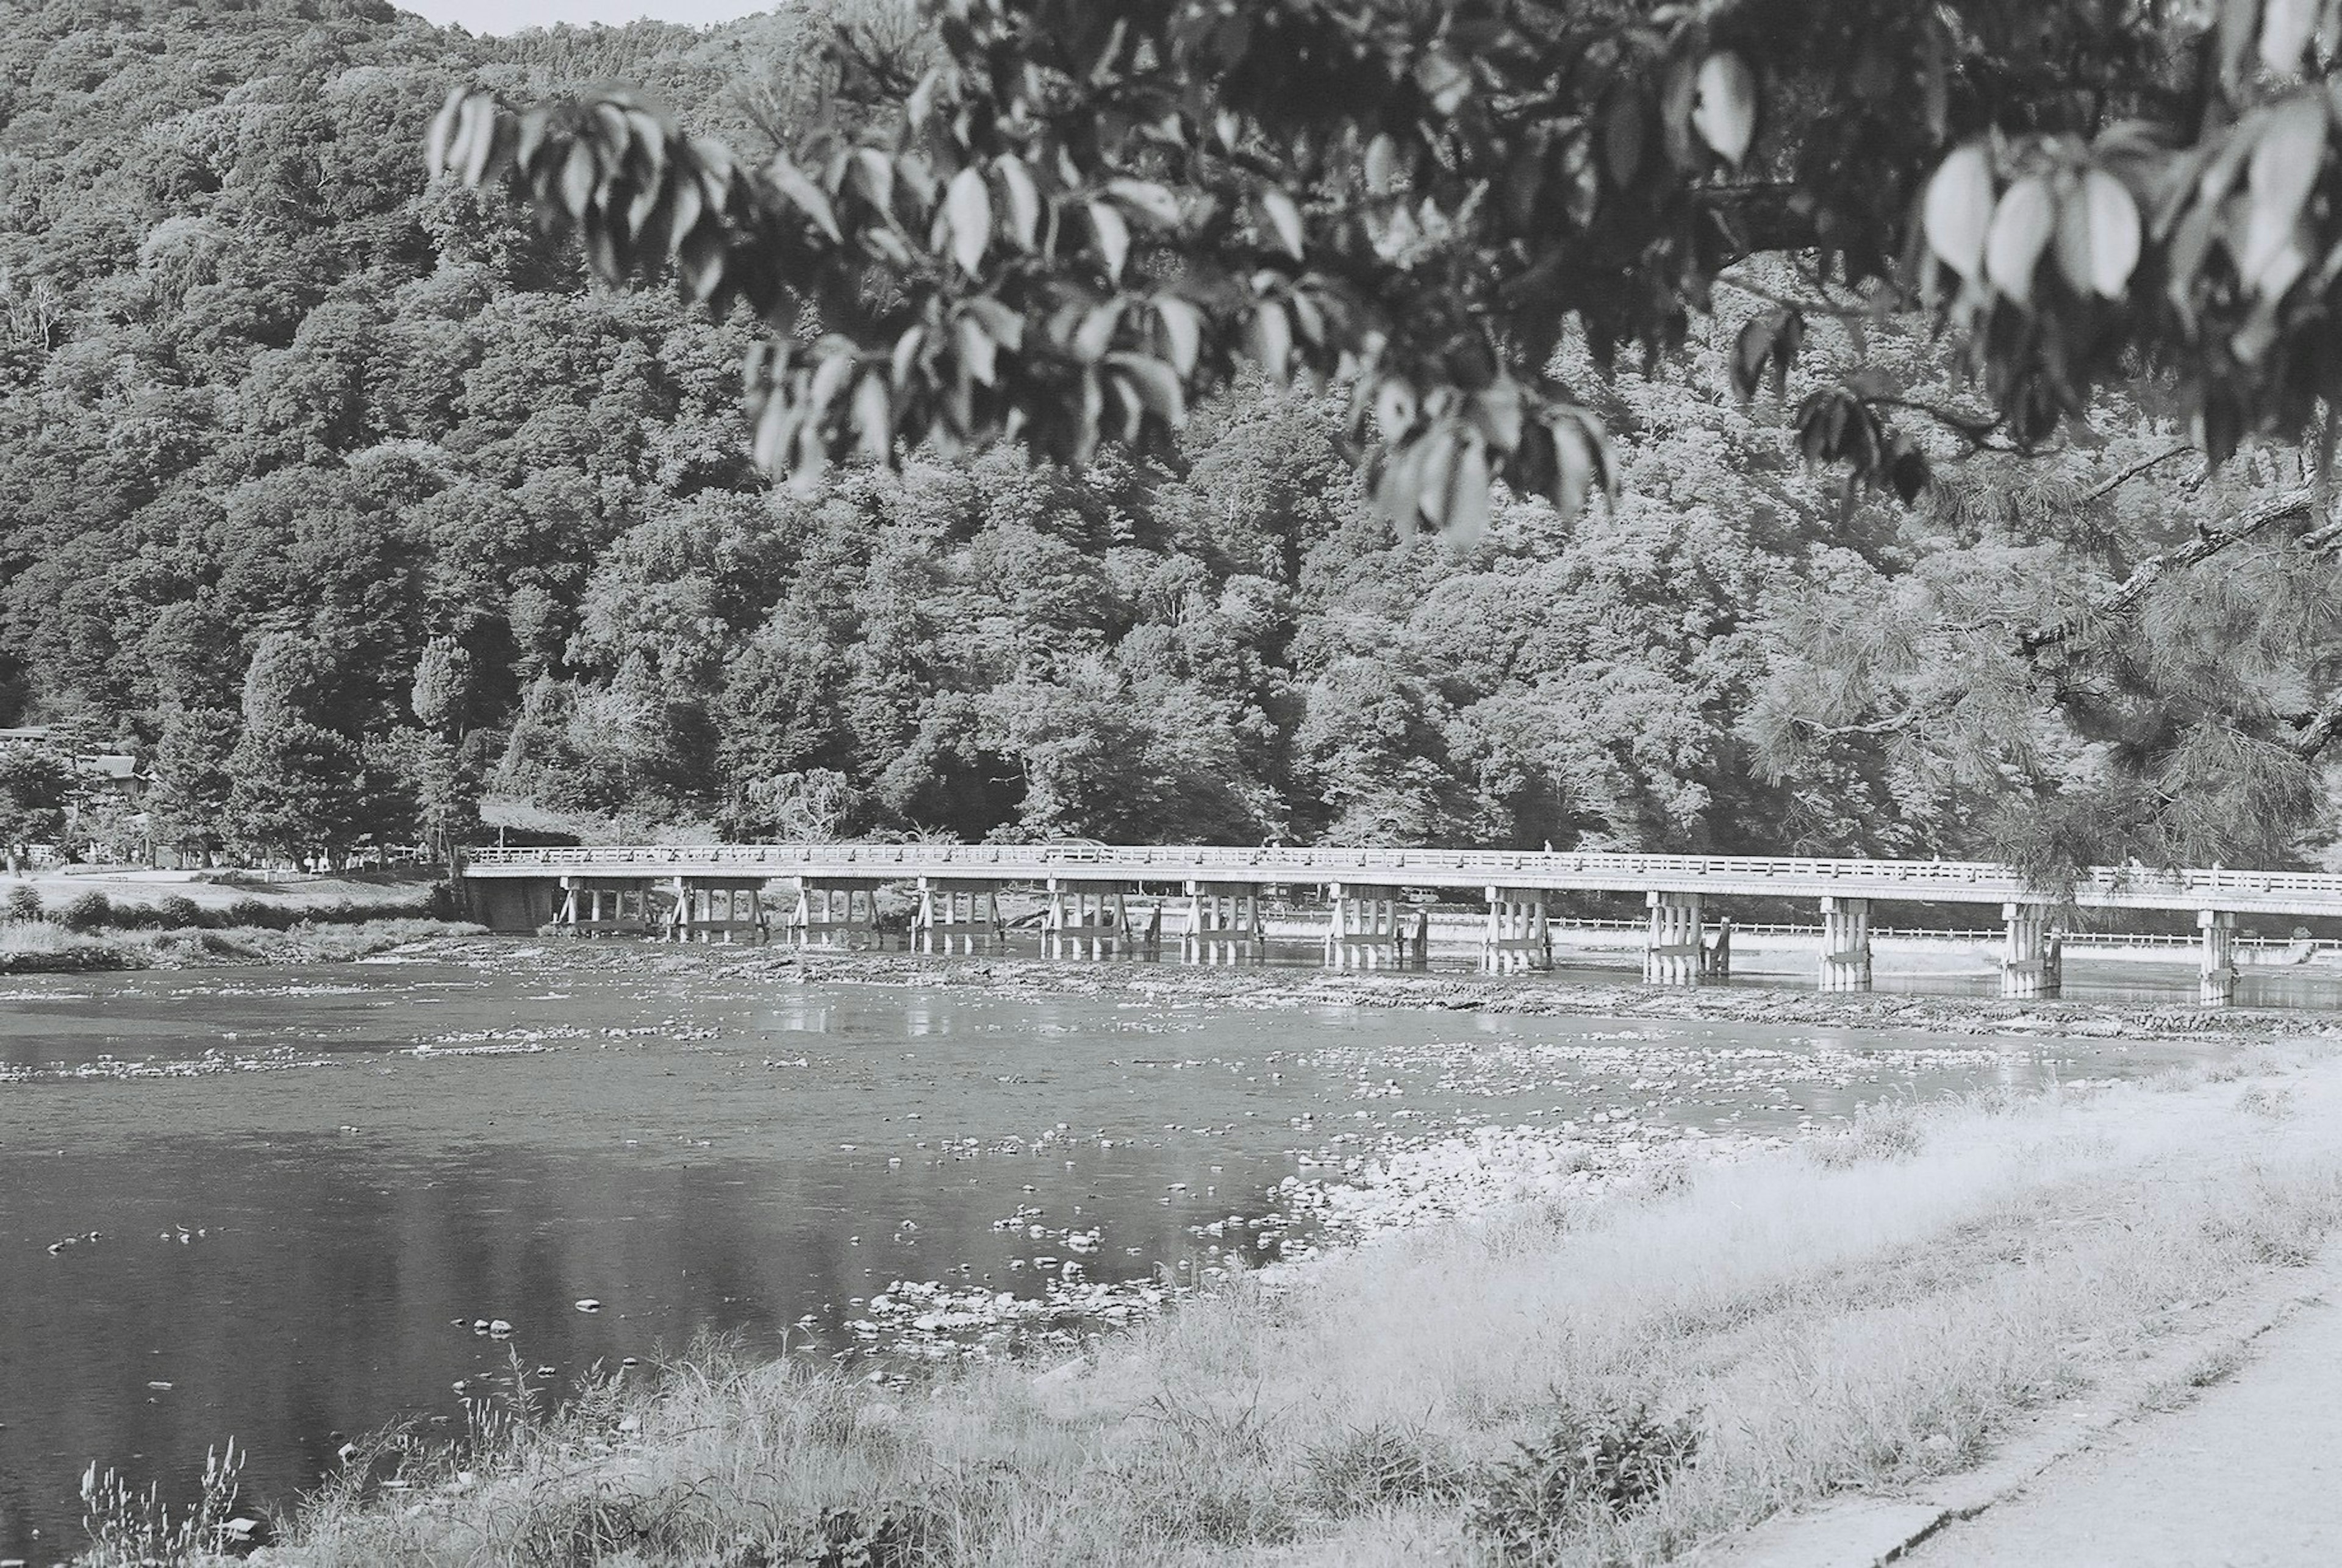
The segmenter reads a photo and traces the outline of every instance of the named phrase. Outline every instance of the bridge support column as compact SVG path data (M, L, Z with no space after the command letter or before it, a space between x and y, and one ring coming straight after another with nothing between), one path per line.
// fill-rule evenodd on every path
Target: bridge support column
M1873 977L1870 935L1870 899L1825 896L1820 900L1823 929L1822 950L1819 964L1819 990L1824 993L1867 991L1872 988Z
M796 946L854 949L867 940L874 946L878 941L876 894L881 884L873 878L801 878L795 912L787 925Z
M2237 916L2234 912L2205 910L2198 913L2200 941L2199 1004L2208 1006L2231 1004L2235 1000L2238 976L2234 944Z
M999 914L996 883L947 883L929 876L918 879L919 905L913 924L914 945L922 953L948 954L956 952L972 954L989 948L1000 940L1004 927Z
M1266 957L1266 944L1258 887L1249 884L1188 881L1184 884L1188 902L1181 951L1186 961L1207 964L1228 964Z
M1131 935L1126 901L1129 884L1118 882L1077 881L1052 876L1048 881L1043 926L1045 951L1049 956L1101 958L1130 951Z
M671 880L666 890L674 901L667 915L666 934L669 940L734 943L737 939L757 944L766 940L770 932L761 902L766 879L719 878L679 876Z
M1406 963L1407 942L1404 929L1397 889L1393 886L1336 883L1328 884L1329 924L1326 944L1326 964L1339 969L1396 967Z
M558 934L576 935L645 934L655 929L656 923L650 907L653 890L652 879L565 875L561 878L562 900L551 925Z
M2051 928L2048 905L2027 903L2008 903L2002 905L2007 934L2001 965L2001 995L2009 999L2053 998L2059 995L2062 988L2062 953L2060 934Z
M1702 901L1698 894L1651 892L1646 896L1648 917L1644 976L1647 984L1676 985L1698 985L1703 978Z
M1490 885L1486 890L1488 910L1481 964L1484 972L1493 974L1550 969L1553 963L1544 891Z

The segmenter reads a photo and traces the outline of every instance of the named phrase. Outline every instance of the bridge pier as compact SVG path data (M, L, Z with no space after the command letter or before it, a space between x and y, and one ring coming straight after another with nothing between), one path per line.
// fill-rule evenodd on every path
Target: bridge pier
M960 952L972 954L1000 942L1004 927L999 913L996 883L957 883L924 876L918 879L919 906L913 922L914 945L928 954Z
M787 926L792 942L799 947L855 948L867 936L875 946L879 939L876 896L881 882L871 878L799 878L797 901Z
M1542 891L1492 885L1484 890L1488 908L1482 955L1482 970L1493 974L1528 970L1546 970L1552 968L1552 949L1546 908L1546 894Z
M2234 912L2207 910L2199 912L2199 1004L2208 1006L2231 1004L2235 1001L2238 974L2233 946L2237 919Z
M658 924L651 911L653 879L563 875L560 880L562 900L552 924L559 934L573 935L646 934Z
M1188 881L1184 884L1188 904L1181 948L1185 961L1207 964L1228 964L1266 957L1266 935L1261 915L1259 889L1256 884Z
M1047 956L1101 958L1129 951L1131 935L1126 901L1130 884L1118 881L1077 880L1053 876L1048 879L1043 926L1044 947Z
M666 934L669 940L733 943L737 936L756 944L767 940L770 929L762 906L765 878L716 878L697 876L678 876L671 880L667 890L675 902L668 914Z
M1870 935L1870 899L1825 896L1820 901L1823 928L1822 950L1819 964L1819 990L1825 994L1871 990L1873 972Z
M2062 990L2062 950L2060 934L2051 927L2049 906L2038 903L2004 903L2003 914L2007 933L2001 965L2001 996L2012 999L2055 998Z
M1647 893L1648 924L1643 975L1647 984L1676 985L1698 985L1706 967L1702 940L1702 897L1696 893Z
M1329 924L1325 950L1326 966L1339 969L1400 967L1407 963L1408 940L1404 927L1398 888L1390 885L1328 883Z

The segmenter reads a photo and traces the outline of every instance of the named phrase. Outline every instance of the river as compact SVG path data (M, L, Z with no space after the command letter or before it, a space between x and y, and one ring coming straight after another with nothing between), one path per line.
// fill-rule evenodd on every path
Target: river
M231 1433L249 1451L245 1496L282 1502L332 1467L343 1441L397 1419L447 1432L514 1356L554 1388L588 1369L679 1349L702 1329L736 1332L754 1351L834 1356L860 1373L889 1365L871 1303L896 1281L938 1281L1017 1296L1131 1282L1205 1283L1233 1257L1265 1263L1309 1236L1279 1199L1286 1178L1333 1179L1381 1147L1483 1125L1604 1127L1656 1142L1795 1134L1875 1097L2150 1072L2197 1048L2122 1041L2017 1041L1931 1034L1117 1000L1011 998L941 986L798 984L786 973L509 945L492 960L0 979L0 1557L50 1563L80 1546L77 1477L91 1460L178 1488ZM1036 1325L1022 1349L1067 1342L1063 1323Z

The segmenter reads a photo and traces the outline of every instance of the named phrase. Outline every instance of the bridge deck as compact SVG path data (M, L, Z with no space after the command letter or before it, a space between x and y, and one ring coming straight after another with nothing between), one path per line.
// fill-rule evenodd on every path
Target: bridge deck
M1039 881L1048 877L1136 883L1209 882L1256 885L1368 882L1449 891L1498 885L1555 890L1808 898L1829 896L1889 901L1992 904L2044 900L2006 866L1987 863L1660 854L1321 847L1136 846L1027 844L830 844L609 846L478 850L467 855L465 874L475 878L708 876ZM2277 915L2342 915L2342 874L2210 869L2100 868L2077 884L2073 901L2083 907L2233 912Z

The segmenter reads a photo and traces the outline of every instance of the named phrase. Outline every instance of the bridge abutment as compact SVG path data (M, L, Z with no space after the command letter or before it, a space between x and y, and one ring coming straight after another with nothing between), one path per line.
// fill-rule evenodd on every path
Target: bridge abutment
M1546 914L1546 894L1542 890L1491 885L1484 890L1488 910L1482 948L1482 970L1491 974L1552 968L1552 945Z
M2000 967L2002 997L2012 999L2056 998L2062 991L2062 945L2060 934L2053 928L2048 904L2014 902L2002 904L2006 935Z
M2232 1004L2235 1001L2238 977L2234 945L2237 917L2234 912L2207 910L2198 912L2199 939L2199 1003L2206 1006Z
M1824 993L1868 991L1874 983L1870 934L1870 899L1826 896L1820 900L1823 929L1822 948L1819 963L1819 990Z
M1643 977L1647 984L1688 986L1701 984L1705 968L1702 937L1702 897L1695 893L1653 892L1646 894L1648 919Z

